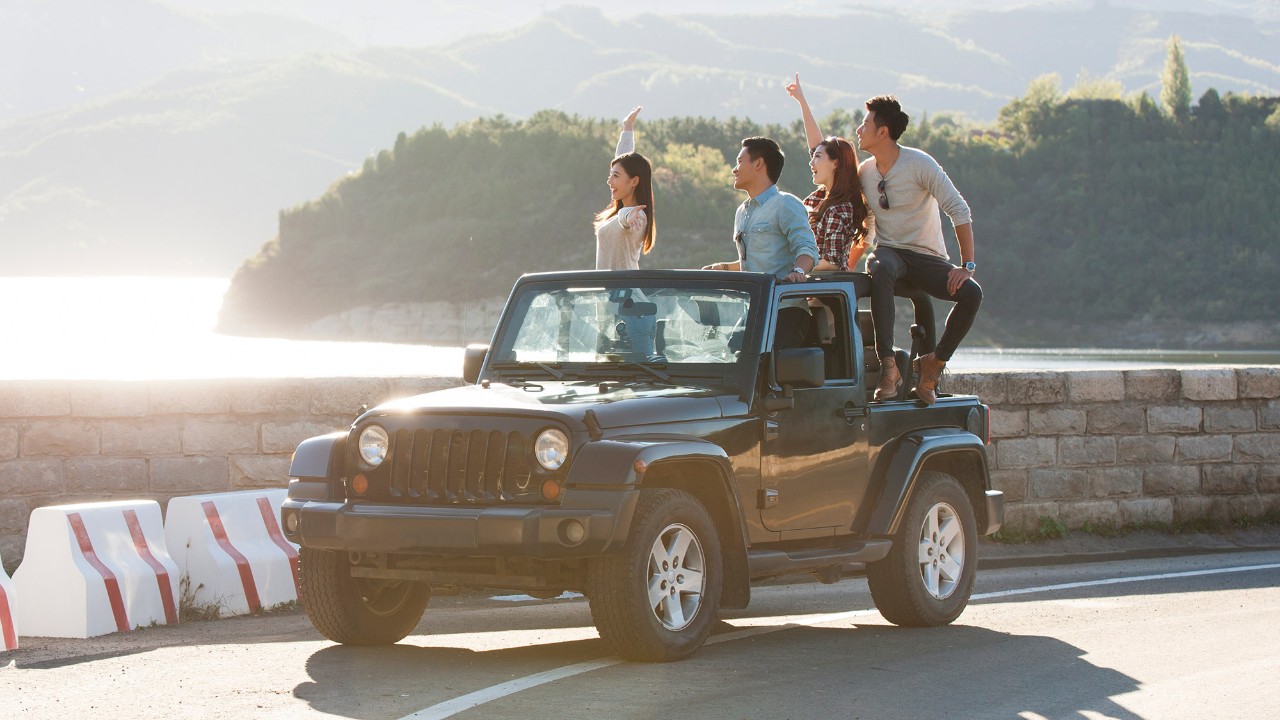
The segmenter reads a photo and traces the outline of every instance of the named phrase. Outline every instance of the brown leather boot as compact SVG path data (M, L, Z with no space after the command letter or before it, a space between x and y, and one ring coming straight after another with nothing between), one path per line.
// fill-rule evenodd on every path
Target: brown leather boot
M919 375L916 391L918 398L928 405L935 404L937 397L937 386L943 371L946 365L945 361L938 360L933 352L919 358L916 365Z
M895 399L899 393L903 380L893 357L881 358L881 374L879 383L873 395L874 401L885 401Z

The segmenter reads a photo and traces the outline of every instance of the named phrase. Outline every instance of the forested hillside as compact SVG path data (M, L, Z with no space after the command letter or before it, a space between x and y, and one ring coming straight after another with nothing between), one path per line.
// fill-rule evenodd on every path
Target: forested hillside
M1196 104L1165 111L1145 93L1126 99L1108 98L1104 82L1062 94L1053 78L1043 78L1002 110L994 126L972 126L941 117L915 119L901 142L926 149L940 160L973 208L980 280L986 291L983 323L1009 322L1041 341L1058 324L1125 320L1214 322L1273 319L1280 302L1280 218L1270 209L1280 188L1280 99L1205 93ZM521 272L591 267L595 251L590 219L607 201L606 173L616 136L616 123L546 111L519 122L497 117L405 135L316 200L281 213L279 235L237 271L223 309L223 327L235 332L286 333L313 319L359 305L398 301L466 300L505 294ZM657 245L643 267L689 267L732 257L731 217L742 196L731 189L730 164L742 137L763 133L779 139L789 158L780 187L802 196L811 190L801 126L760 126L749 121L673 118L640 123L637 144L656 164ZM849 135L860 117L837 113L821 122L825 131Z

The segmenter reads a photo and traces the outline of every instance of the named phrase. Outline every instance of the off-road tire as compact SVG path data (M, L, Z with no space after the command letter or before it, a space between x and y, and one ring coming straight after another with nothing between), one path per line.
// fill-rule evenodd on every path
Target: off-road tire
M301 603L313 625L328 639L343 644L372 646L393 644L410 634L421 619L430 598L429 588L421 583L405 581L389 581L352 577L346 553L302 547L299 560L299 587Z
M664 662L688 658L704 644L718 611L723 576L720 544L716 528L705 508L689 493L670 489L642 489L626 544L619 553L594 560L589 568L588 589L591 613L599 633L617 654L631 661Z
M976 523L970 499L954 477L942 472L923 471L918 479L887 557L867 567L868 584L877 609L888 621L901 626L938 626L952 623L966 607L971 594L977 566L977 538Z

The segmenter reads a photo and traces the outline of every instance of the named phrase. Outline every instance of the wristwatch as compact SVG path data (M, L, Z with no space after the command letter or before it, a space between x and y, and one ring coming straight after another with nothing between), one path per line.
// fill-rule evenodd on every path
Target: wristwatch
M970 273L974 273L976 269L976 263L972 261L968 261L963 264L963 268Z
M791 272L800 274L803 276L807 274L805 270L798 266L794 266Z

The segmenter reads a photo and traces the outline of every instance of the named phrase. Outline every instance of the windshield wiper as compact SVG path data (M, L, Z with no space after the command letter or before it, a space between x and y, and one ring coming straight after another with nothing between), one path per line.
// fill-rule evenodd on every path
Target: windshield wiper
M641 370L664 382L670 382L670 375L660 370L645 364L634 362L621 362L617 363L603 363L591 365L588 369L595 370L599 370L632 368Z
M496 370L510 370L527 369L527 366L535 366L550 375L557 380L561 380L565 377L565 373L557 369L553 366L537 361L525 361L523 362L514 362L494 363L491 367Z

